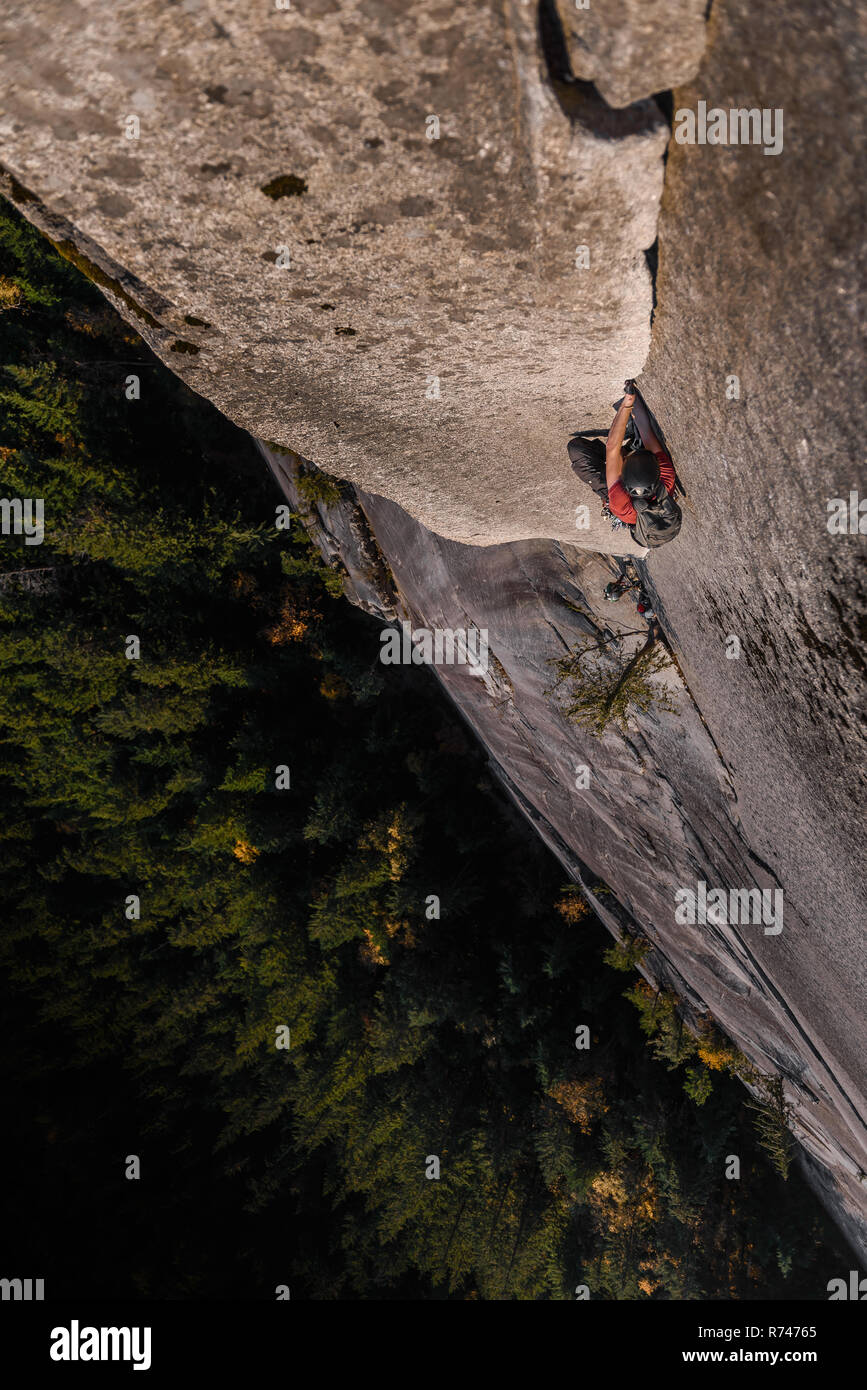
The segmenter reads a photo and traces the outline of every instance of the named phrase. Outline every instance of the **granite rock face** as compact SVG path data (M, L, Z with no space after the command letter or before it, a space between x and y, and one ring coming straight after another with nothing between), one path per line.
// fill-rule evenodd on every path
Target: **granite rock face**
M761 964L781 996L796 1003L823 1061L831 1061L846 1098L839 1111L841 1142L860 1170L861 1186L850 1180L850 1202L864 1210L865 1020L867 965L864 930L865 655L864 534L829 531L829 501L865 495L863 425L864 342L858 319L859 287L863 287L865 114L859 94L865 56L864 31L849 5L790 2L772 15L742 0L729 0L712 8L706 58L694 83L675 92L675 109L754 107L784 111L783 151L770 156L759 146L671 146L660 229L659 301L643 388L664 423L668 442L687 480L691 499L687 542L662 551L650 562L665 621L693 694L732 773L743 836L783 883L793 928L759 943ZM735 637L740 656L729 659Z
M604 881L613 895L594 902L613 930L640 929L655 943L649 970L680 993L696 1018L708 1010L762 1069L783 1075L811 1178L862 1257L867 1258L867 1115L863 858L863 535L828 531L828 501L864 488L856 399L865 371L857 330L856 269L863 239L863 114L855 114L863 45L845 0L789 0L767 12L743 0L714 0L699 71L696 7L667 5L648 46L643 18L657 7L595 3L587 56L551 4L408 9L396 0L308 0L255 19L244 4L74 3L7 5L0 49L4 191L84 266L174 370L258 437L287 495L300 507L292 450L353 483L342 503L307 518L324 552L346 571L348 592L372 613L429 627L487 627L492 659L484 680L454 666L437 671L530 821L588 891ZM660 676L677 709L637 716L628 735L591 740L558 712L551 664L594 623L616 623L600 596L619 539L598 521L576 530L575 507L592 500L571 475L563 446L572 428L606 427L623 379L648 360L641 385L662 426L688 495L681 537L646 560L645 576L678 665ZM670 144L660 213L666 127L648 94L685 79L672 106L784 110L783 147ZM784 929L677 925L673 894L702 880L712 887L782 891ZM656 313L644 255L659 229ZM127 115L140 115L139 140L124 138ZM589 247L589 267L576 268L575 246ZM591 769L588 788L576 788L576 766ZM431 115L440 117L439 141L425 135Z
M7 190L57 239L81 246L106 280L125 284L124 308L162 359L239 424L397 502L433 530L478 545L533 535L576 538L576 508L589 498L570 470L564 444L573 429L607 425L625 376L639 371L648 350L652 284L644 253L654 242L668 128L653 100L614 113L596 93L570 93L568 114L550 80L536 6L512 0L494 6L407 6L404 0L302 0L283 10L231 0L214 9L201 0L168 6L161 0L10 0L0 21L0 125ZM597 505L580 541L600 547L611 540Z

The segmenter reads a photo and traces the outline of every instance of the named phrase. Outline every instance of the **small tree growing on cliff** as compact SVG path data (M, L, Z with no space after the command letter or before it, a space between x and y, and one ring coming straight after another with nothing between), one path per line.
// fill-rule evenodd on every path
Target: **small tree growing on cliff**
M298 474L297 481L298 490L307 502L314 504L320 503L326 506L336 506L341 499L341 490L339 480L321 470L315 469L308 465L304 470Z
M555 904L556 911L571 925L575 925L591 916L589 905L577 885L566 885L562 891L561 897Z
M651 949L652 944L646 937L634 936L624 936L623 940L617 942L603 953L603 959L611 968L624 972L632 972L640 965Z
M644 644L626 661L612 662L606 648L616 637L604 639L597 633L587 637L570 654L554 662L557 675L555 690L562 688L561 710L568 720L588 729L598 737L612 724L626 733L629 710L646 711L651 708L676 713L676 707L667 691L651 678L671 663L671 659L660 639L658 624L653 623Z
M787 1179L793 1156L793 1142L789 1127L791 1107L785 1098L782 1077L762 1077L762 1093L755 1099L747 1102L747 1107L754 1112L754 1121L760 1142L771 1159L774 1167L783 1179Z
M625 992L624 997L635 1005L639 1014L639 1026L648 1038L653 1055L659 1060L669 1062L668 1070L674 1070L682 1063L692 1058L698 1049L696 1039L686 1026L678 1006L680 1002L674 992L655 989L641 978L631 989Z

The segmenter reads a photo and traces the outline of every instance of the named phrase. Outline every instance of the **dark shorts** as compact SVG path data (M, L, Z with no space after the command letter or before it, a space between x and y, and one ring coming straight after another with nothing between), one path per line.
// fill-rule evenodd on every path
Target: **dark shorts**
M596 438L589 439L576 437L570 440L567 447L573 471L584 482L602 499L607 502L608 492L605 479L606 473L606 459L605 444L603 440Z

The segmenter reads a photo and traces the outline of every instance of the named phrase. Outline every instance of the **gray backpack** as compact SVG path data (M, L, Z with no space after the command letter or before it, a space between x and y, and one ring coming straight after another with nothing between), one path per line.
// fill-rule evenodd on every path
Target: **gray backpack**
M638 544L648 548L656 548L675 538L679 533L682 523L682 514L680 508L667 491L664 482L660 479L654 494L651 498L629 498L636 511L636 521L631 528L632 536Z

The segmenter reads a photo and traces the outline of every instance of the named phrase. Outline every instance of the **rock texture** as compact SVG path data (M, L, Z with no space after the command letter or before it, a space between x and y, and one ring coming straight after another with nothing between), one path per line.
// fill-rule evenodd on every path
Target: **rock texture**
M284 11L233 0L214 8L199 0L168 6L161 0L11 0L0 22L0 132L11 191L56 239L83 245L105 280L122 281L138 328L166 362L238 423L368 488L391 496L428 527L481 545L526 535L575 537L575 508L589 499L569 468L564 445L572 429L607 425L624 376L639 371L647 352L652 285L643 252L654 242L668 130L654 101L615 113L593 92L576 95L567 115L549 78L535 6L508 0L493 6L409 6L398 0L300 0ZM611 540L596 507L583 541L599 546Z
M6 191L89 271L168 363L242 425L353 481L357 491L311 520L323 549L347 570L349 589L368 610L429 626L486 626L493 658L486 681L449 667L439 672L529 819L580 882L612 889L600 906L613 930L636 925L656 944L650 966L699 1012L707 1008L759 1065L783 1075L813 1180L862 1257L867 1258L867 1158L862 857L864 609L857 592L864 537L828 533L826 500L862 487L854 401L864 376L854 309L864 213L858 168L865 120L854 105L864 48L846 0L787 0L767 13L746 0L714 0L696 80L674 91L673 106L784 108L784 148L670 145L659 231L658 300L650 344L651 284L642 252L655 241L665 130L654 102L613 110L587 81L552 4L415 8L382 0L307 0L259 18L238 1L211 12L203 2L37 3L7 7L0 56ZM570 473L563 446L571 428L606 425L623 377L640 369L651 344L642 386L664 429L690 498L679 541L647 559L647 577L681 670L665 676L679 712L637 717L628 736L591 741L562 719L551 693L552 661L586 628L576 606L606 622L598 596L610 573L611 534L598 523L576 532L574 509L588 499ZM681 81L698 52L693 7L666 7L683 22L665 28L652 64L635 11L596 3L595 71L613 102ZM702 879L717 887L781 887L785 929L678 927L673 893ZM297 502L292 457L268 448L270 464ZM123 120L140 114L139 142L124 140ZM575 764L591 767L589 788L575 788ZM589 270L574 267L577 244L590 247ZM440 116L440 140L425 138L427 116ZM287 246L292 269L271 262Z
M574 77L593 82L603 97L617 108L685 83L696 75L705 44L705 16L709 7L706 0L583 0L555 0Z
M660 418L692 499L684 541L658 553L651 562L653 581L690 688L732 773L743 837L784 883L789 916L782 936L757 942L757 955L777 991L796 1005L847 1098L839 1113L841 1144L864 1171L866 962L864 927L865 654L864 535L829 534L827 500L866 490L858 382L864 379L865 357L857 310L863 282L865 114L857 95L865 57L863 32L848 4L785 4L785 43L779 43L781 16L737 0L713 7L706 58L694 84L675 93L675 108L750 106L784 108L784 149L770 157L757 146L705 147L671 144L660 230L659 301L643 388ZM851 1201L864 1209L867 1189L850 1184ZM730 634L741 642L740 659L726 659ZM739 398L727 399L727 380L738 377Z

